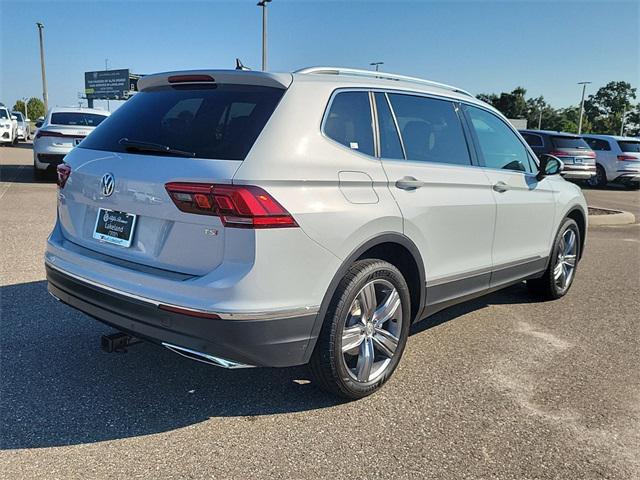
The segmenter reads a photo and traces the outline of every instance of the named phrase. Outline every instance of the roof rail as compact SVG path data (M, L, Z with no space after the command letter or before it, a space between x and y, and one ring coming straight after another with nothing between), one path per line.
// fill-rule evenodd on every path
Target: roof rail
M437 82L419 78L377 71L338 67L322 66L315 66L301 69L293 72L299 74L320 74L343 75L361 76L371 78L399 81L403 81L422 84L436 87L471 96L474 96L462 89L449 85Z

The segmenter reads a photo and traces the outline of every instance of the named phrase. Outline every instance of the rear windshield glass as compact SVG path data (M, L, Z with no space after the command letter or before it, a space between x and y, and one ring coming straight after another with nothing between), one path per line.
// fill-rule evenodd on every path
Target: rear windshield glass
M82 148L120 152L127 151L127 142L143 143L164 146L176 151L188 152L194 157L230 160L244 160L284 93L284 89L250 85L199 85L158 87L138 93L115 112L109 119L82 142ZM135 153L157 155L154 151L136 150Z
M583 138L579 137L557 136L552 136L551 139L553 144L555 148L583 149L589 149L588 145Z
M100 124L107 117L103 115L77 112L60 112L58 113L52 113L50 123L54 125L79 126L87 126L94 127Z
M618 143L620 147L622 152L640 153L640 141L618 141Z

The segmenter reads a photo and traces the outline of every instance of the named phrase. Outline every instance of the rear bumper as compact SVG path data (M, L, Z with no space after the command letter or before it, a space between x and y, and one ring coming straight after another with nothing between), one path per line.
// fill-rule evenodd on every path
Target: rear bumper
M108 325L137 337L159 344L168 344L247 366L287 367L307 363L312 349L306 347L316 340L311 334L316 318L315 312L282 318L271 315L267 318L243 319L204 318L163 310L153 301L114 292L69 274L47 263L46 270L49 292L61 301Z
M561 174L566 179L586 180L596 175L596 165L579 165L565 164L564 168Z
M617 183L623 183L640 182L640 171L631 171L619 170L615 173L618 175L613 181Z

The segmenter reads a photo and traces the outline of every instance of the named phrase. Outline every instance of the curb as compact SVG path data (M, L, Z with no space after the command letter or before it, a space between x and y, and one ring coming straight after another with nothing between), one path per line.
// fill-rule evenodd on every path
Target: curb
M600 210L604 210L615 213L600 215L589 215L588 222L589 220L589 226L610 225L626 225L635 223L635 216L629 212L609 209L591 206L591 208L596 208Z

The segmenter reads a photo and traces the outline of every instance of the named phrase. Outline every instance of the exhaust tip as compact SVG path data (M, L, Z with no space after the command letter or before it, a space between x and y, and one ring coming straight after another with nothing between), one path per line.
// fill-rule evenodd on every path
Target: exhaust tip
M240 363L225 359L213 356L208 354L172 344L164 342L162 342L162 345L173 352L189 359L216 366L228 369L252 368L255 366Z

